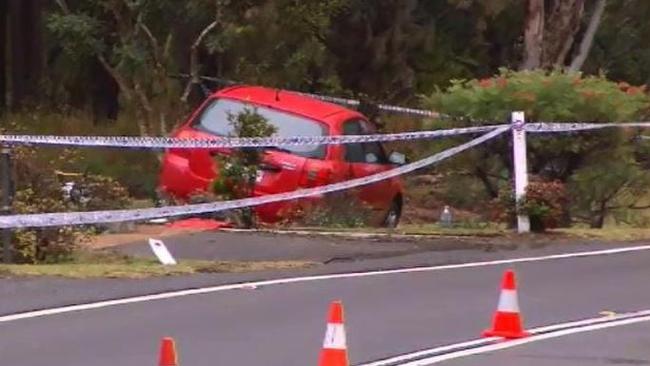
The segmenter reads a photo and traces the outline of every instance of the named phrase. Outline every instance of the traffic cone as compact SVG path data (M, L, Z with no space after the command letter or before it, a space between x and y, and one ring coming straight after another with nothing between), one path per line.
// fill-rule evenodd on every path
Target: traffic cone
M161 344L159 362L159 366L178 366L178 361L174 339L169 337L162 338Z
M483 337L502 337L508 339L514 339L526 337L530 334L524 330L523 323L518 303L515 274L513 270L507 270L504 274L498 308L494 316L492 329L484 331Z
M349 366L349 363L347 351L346 336L344 322L344 315L343 306L340 301L335 301L330 306L326 333L322 350L320 355L319 366Z

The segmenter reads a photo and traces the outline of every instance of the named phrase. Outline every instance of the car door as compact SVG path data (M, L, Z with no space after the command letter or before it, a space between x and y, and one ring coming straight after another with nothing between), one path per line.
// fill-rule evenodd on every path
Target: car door
M347 144L343 145L343 158L349 165L349 174L352 179L364 177L386 171L392 168L381 144L377 142L367 142L369 143ZM391 196L393 191L390 180L386 180L364 186L359 188L359 198L370 205L375 209L382 212L387 210L394 197ZM355 119L347 121L343 125L343 135L361 135L374 133L367 121L359 119Z

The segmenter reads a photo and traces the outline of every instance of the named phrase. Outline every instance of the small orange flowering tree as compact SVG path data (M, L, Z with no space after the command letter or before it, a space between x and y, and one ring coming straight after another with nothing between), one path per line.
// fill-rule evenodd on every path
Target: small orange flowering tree
M497 124L509 122L512 111L525 111L527 122L582 122L597 123L635 121L644 118L650 104L645 88L611 81L602 76L585 76L579 73L568 73L561 71L514 71L503 69L493 77L477 80L455 80L447 90L436 92L425 100L431 108L451 117L432 122L438 128ZM615 159L620 166L640 163L634 158L639 154L628 144L639 130L613 128L579 133L547 134L530 136L528 140L529 171L544 181L557 181L563 184L580 182L584 187L571 191L578 192L590 191L585 185L595 186L600 183L595 179L570 179L585 169L600 169L603 161ZM511 146L509 138L502 138L483 145L454 160L452 168L471 172L482 182L488 194L496 199L502 187L512 180ZM584 197L572 197L571 202L576 202L577 207L607 207L602 200L616 201L616 196L600 197L584 195L597 202L580 202ZM570 221L569 207L565 207L565 221ZM580 174L581 177L597 177L599 174Z

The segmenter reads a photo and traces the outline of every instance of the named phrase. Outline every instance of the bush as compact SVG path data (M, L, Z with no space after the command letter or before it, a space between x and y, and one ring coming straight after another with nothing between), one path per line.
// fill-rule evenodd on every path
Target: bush
M254 148L241 148L232 150L227 156L220 156L216 158L219 171L215 180L212 185L212 191L216 194L217 198L229 200L243 198L252 196L256 180L259 165L262 161L262 150ZM247 108L242 112L236 115L229 114L229 122L234 126L232 137L270 137L277 129L262 116L258 114L254 108ZM255 224L254 211L250 208L238 209L239 217L235 219L246 227L251 227Z
M580 169L570 178L569 187L574 199L573 211L576 217L580 218L589 223L592 228L603 228L607 215L614 214L620 217L626 217L626 221L636 221L631 212L648 208L647 197L650 184L650 173L644 169L627 154L623 153L621 155L603 156Z
M501 191L497 205L499 208L501 220L507 221L510 225L514 225L518 214L523 214L529 216L532 232L543 232L550 228L557 228L562 221L564 210L568 202L568 195L564 184L558 181L549 182L539 181L533 181L528 184L525 196L517 208L515 194L511 188Z
M444 92L438 91L426 99L430 107L457 120L443 120L434 122L436 126L483 125L508 123L512 111L525 111L528 122L591 122L596 123L632 121L643 116L650 104L650 100L641 87L635 87L610 81L602 76L584 76L578 73L567 73L560 71L513 71L502 69L497 76L480 80L457 80ZM528 135L528 154L529 172L547 181L558 181L566 184L577 171L584 168L598 157L617 156L627 162L636 154L633 149L622 150L636 131L621 128L566 134ZM512 146L509 138L501 138L482 145L443 165L448 170L469 172L481 180L487 194L494 197L500 185L512 179ZM587 185L599 183L593 180L582 182ZM565 221L570 221L570 216L565 208ZM577 201L584 201L583 197L577 197ZM626 156L621 156L620 151L624 151ZM646 154L645 158L650 159L650 155Z
M560 71L515 71L501 69L499 74L493 77L479 80L454 80L451 87L444 92L438 91L427 99L429 105L446 114L456 117L464 117L467 124L485 124L510 121L511 111L524 111L530 121L568 121L611 122L635 119L643 109L648 107L648 98L644 93L644 89L610 81L602 76L584 76L578 73L567 73Z
M13 207L13 211L18 214L25 214L92 210L117 209L126 207L130 202L126 189L111 178L95 175L63 174L57 169L66 167L74 163L78 156L76 151L65 149L53 158L48 158L33 148L19 147L12 150L15 167L15 181L16 189ZM48 263L64 261L70 258L78 243L89 237L92 228L72 227L53 228L23 229L14 232L12 243L15 249L16 261L22 263ZM78 194L73 194L68 199L62 190L64 181L60 178L65 178L65 182L74 182L78 189Z
M360 200L354 192L341 192L337 193L331 193L318 200L312 201L303 200L298 204L298 208L292 207L290 212L285 215L286 219L283 225L294 225L310 227L345 228L355 228L364 227L372 224L373 210L369 205Z

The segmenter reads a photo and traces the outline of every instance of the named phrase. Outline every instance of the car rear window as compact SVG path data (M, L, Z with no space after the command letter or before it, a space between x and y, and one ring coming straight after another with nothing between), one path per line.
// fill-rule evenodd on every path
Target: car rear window
M316 121L303 117L261 106L228 99L214 99L204 107L197 119L193 122L192 126L196 128L218 136L234 136L234 128L229 119L229 115L236 115L248 108L252 108L256 110L258 114L267 119L270 124L276 127L276 132L274 136L282 137L305 136L325 136L328 132L327 127ZM299 146L277 146L292 153L309 158L323 159L326 154L326 145L303 145Z

